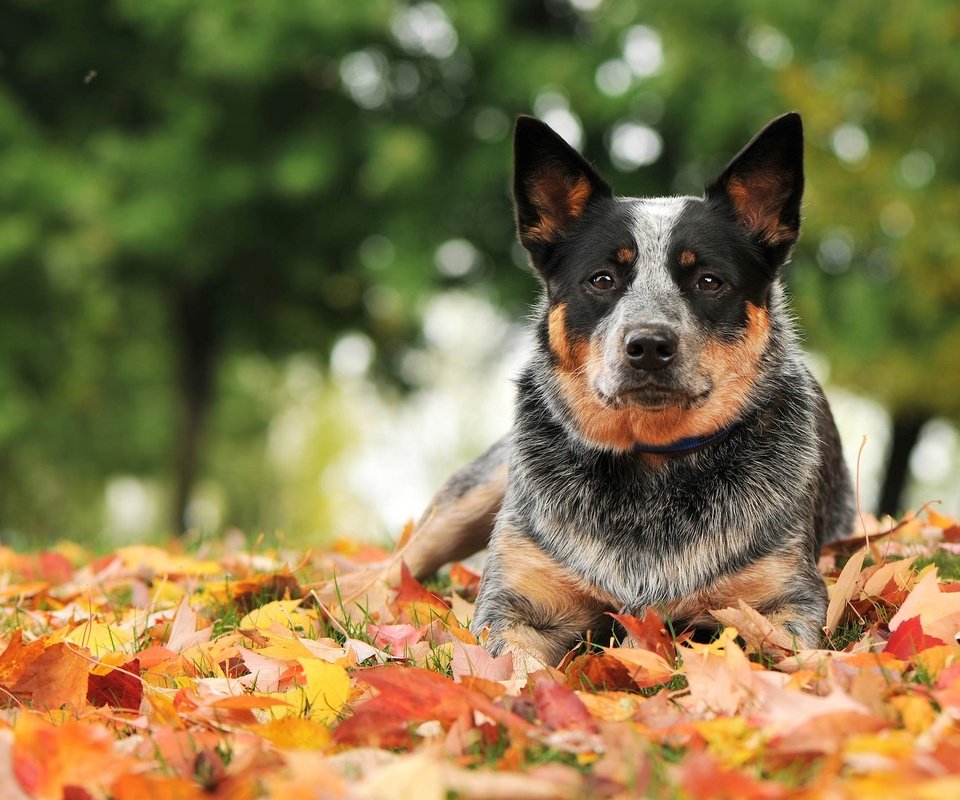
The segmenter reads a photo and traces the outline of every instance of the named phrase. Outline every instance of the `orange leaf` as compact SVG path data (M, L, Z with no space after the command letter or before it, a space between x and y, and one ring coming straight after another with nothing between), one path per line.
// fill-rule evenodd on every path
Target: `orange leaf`
M427 590L412 574L406 564L401 563L401 583L395 600L399 607L407 612L416 624L427 624L435 618L446 619L450 611L450 605L439 596Z
M651 608L647 608L642 619L626 614L608 614L622 625L637 647L657 653L669 663L673 663L676 656L676 650L671 636L659 615Z
M65 705L79 710L86 703L90 665L88 660L65 643L58 643L49 646L22 672L18 680L10 688L11 692L39 709L56 709Z
M203 800L210 797L196 784L183 778L175 777L149 777L145 775L132 773L121 776L111 787L111 797L115 800L142 800L146 798L153 800Z
M29 713L23 713L18 718L14 728L14 742L12 752L12 769L17 780L27 793L40 800L60 800L67 786L108 786L119 774L131 768L130 762L114 751L114 738L107 730L75 722L56 727Z
M527 734L535 728L524 719L494 703L482 694L425 669L388 666L355 672L356 678L379 690L379 694L358 705L354 716L341 723L334 732L334 741L341 744L352 743L364 743L382 747L399 747L410 743L410 723L436 720L446 727L462 716L472 717L474 711L478 711L516 733Z
M565 670L567 687L574 690L591 690L589 691L636 689L637 686L633 679L631 670L621 661L609 654L585 654L574 659Z
M23 644L23 629L17 629L14 633L10 643L0 656L0 685L9 688L14 685L33 662L46 649L46 642L42 639L27 644Z

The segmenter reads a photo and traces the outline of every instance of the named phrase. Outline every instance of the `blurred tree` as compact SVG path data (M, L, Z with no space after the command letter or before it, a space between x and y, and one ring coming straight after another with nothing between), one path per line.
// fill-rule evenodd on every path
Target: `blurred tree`
M641 0L461 0L457 2L178 0L37 3L7 0L0 29L0 390L0 524L63 532L95 528L104 475L170 473L174 530L182 530L188 497L202 467L200 446L221 393L237 391L229 370L239 354L326 353L344 331L360 330L373 340L380 370L405 380L402 359L427 294L452 283L482 287L498 302L521 307L535 291L513 248L508 181L511 118L533 110L583 149L624 193L694 192L761 123L790 106L802 110L809 128L809 218L793 278L805 325L834 364L836 379L875 392L892 406L900 431L936 413L958 418L958 232L946 222L956 210L957 157L945 138L957 119L958 56L948 45L959 13L948 0L910 3L914 13L881 13L864 1L776 6L749 0L684 7ZM232 499L257 523L247 480L231 484ZM264 421L232 402L228 416L261 431Z

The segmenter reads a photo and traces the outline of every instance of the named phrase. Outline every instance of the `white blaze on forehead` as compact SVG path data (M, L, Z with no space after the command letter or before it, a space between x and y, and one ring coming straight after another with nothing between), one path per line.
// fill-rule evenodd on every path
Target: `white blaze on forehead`
M685 197L652 198L635 201L632 209L634 222L633 231L638 253L637 260L637 273L630 291L646 297L676 293L676 287L671 277L667 261L674 228L691 198Z

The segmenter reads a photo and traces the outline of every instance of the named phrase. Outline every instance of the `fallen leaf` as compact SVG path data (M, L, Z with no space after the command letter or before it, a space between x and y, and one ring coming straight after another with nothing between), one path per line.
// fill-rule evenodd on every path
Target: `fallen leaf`
M459 682L467 675L481 678L492 681L510 680L513 673L513 655L508 652L496 657L491 656L486 649L477 645L466 644L456 639L453 642L453 657L450 665L454 681Z
M897 628L893 630L884 650L898 658L907 660L926 649L944 645L944 641L926 634L921 625L920 617L914 617L899 622Z
M856 592L859 579L867 549L863 547L853 554L846 563L835 583L828 587L829 601L824 629L827 639L835 632L837 627L843 619L847 606Z
M139 659L134 659L108 671L105 675L90 674L87 689L87 701L94 706L105 706L132 711L139 710L143 694L143 685L140 675Z

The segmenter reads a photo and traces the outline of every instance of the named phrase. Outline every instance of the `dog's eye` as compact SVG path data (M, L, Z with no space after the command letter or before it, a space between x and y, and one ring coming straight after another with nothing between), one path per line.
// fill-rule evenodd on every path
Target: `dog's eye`
M713 292L719 289L722 285L722 281L714 275L708 275L701 276L696 285L697 289L706 292Z
M615 281L611 274L607 272L598 272L589 279L591 286L600 291L607 291L614 288L615 284Z

